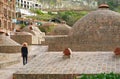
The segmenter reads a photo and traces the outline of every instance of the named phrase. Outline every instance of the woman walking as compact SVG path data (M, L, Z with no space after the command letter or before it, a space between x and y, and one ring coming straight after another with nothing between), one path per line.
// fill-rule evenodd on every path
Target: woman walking
M28 52L27 43L23 43L23 45L21 49L21 52L23 60L23 65L27 64L28 54Z

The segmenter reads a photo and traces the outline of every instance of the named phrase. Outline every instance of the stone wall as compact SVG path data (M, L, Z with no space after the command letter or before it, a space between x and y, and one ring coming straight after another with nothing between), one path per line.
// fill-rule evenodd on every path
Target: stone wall
M13 40L8 36L7 36L4 34L0 34L0 53L15 53L20 52L21 45Z
M46 40L49 46L49 49L47 50L52 51L62 51L66 48L71 48L71 50L76 51L113 51L116 47L120 47L120 43L117 41L115 42L110 40L106 41L102 41L98 42L99 41L93 41L93 42L82 40L81 42L79 39L75 39L70 37L55 37L51 38L51 40L47 39Z
M13 79L74 79L76 76L76 74L14 74L13 77ZM77 73L77 75L78 75L78 74Z
M40 40L39 42L39 37L35 36L32 36L32 44L38 44L42 42Z
M42 42L42 45L48 45L50 43L54 43L54 41L56 38L60 39L58 38L64 37L62 38L69 36L67 35L46 35L45 37L45 41ZM56 44L57 44L57 43L56 42Z
M9 36L12 37L10 38L17 42L21 44L24 42L27 42L28 44L32 44L32 35L13 35Z
M32 39L31 43L32 42L31 44L41 44L42 41L45 41L44 37L45 35L45 33L40 31L39 28L33 25L34 26L29 25L31 26L28 26L22 29L22 32L26 32L31 34L32 36L31 41ZM30 28L31 28L31 29L30 30Z
M0 46L0 52L3 53L19 53L21 50L21 46L20 45L16 46L18 45L14 46Z

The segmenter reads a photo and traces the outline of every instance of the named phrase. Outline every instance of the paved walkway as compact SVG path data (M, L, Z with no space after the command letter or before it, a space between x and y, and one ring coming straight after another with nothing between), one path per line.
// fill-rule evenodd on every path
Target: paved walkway
M102 72L108 73L112 72L116 73L120 73L120 56L115 56L113 52L98 52L100 51L92 52L73 52L70 58L63 58L63 53L61 52L45 52L46 49L47 51L47 47L37 46L33 46L31 50L30 54L29 54L32 60L29 59L30 62L27 65L23 66L21 61L19 64L17 64L4 68L0 69L0 78L3 79L12 79L12 75L14 72L15 79L40 79L38 78L43 77L43 75L39 75L44 73L44 77L49 77L45 75L52 75L52 77L58 77L51 74L55 74L74 74L83 74L81 73L89 74L104 73ZM32 58L37 55L38 56L33 59ZM27 76L22 76L25 75ZM57 78L60 79L62 78ZM59 77L61 77L60 75ZM29 75L26 75L27 74ZM36 74L38 75L35 75ZM33 76L30 76L31 75ZM35 78L32 78L33 77Z
M47 52L37 57L31 62L18 71L17 74L80 74L84 73L89 74L93 74L106 72L107 73L111 72L120 73L120 56L115 56L113 52L73 52L71 58L63 58L63 53L61 52Z
M19 56L20 60L20 63L16 64L6 67L5 67L1 69L0 70L0 79L13 79L13 75L12 77L13 73L15 73L19 68L20 70L23 66L22 62L22 58L20 57ZM46 46L32 45L34 46L30 46L30 48L28 49L30 49L28 62L29 62L38 55L39 55L46 51L47 49L47 47ZM17 56L21 54L19 53L13 55L17 55Z

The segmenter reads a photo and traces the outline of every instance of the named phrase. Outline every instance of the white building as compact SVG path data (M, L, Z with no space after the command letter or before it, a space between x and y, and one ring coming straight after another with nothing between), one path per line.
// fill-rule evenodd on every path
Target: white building
M41 9L41 3L37 2L37 0L16 0L16 15L18 19L18 17L31 16L36 16L36 14L31 12L29 9Z
M16 0L16 5L17 7L27 9L32 9L30 8L35 9L38 8L36 9L41 9L41 3L39 3L35 0Z

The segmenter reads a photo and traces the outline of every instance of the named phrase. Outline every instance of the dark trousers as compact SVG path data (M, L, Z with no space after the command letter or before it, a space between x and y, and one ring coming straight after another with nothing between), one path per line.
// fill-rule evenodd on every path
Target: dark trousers
M27 64L27 56L23 56L23 65Z

